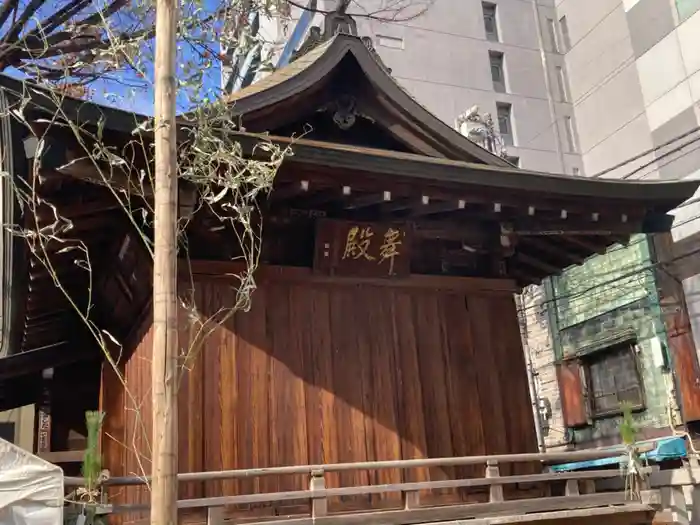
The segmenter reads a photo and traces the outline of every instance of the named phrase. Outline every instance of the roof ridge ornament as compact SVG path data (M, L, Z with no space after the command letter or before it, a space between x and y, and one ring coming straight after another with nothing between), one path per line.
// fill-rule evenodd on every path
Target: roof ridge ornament
M507 148L503 139L497 131L492 117L490 113L480 114L478 105L474 105L466 111L458 116L455 121L455 129L473 142L493 153L503 158L507 156Z

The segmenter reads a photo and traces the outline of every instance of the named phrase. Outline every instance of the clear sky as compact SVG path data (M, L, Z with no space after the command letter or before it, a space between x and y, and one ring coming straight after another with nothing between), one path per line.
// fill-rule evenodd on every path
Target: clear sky
M218 59L219 43L211 41L218 28L213 28L212 24L192 24L193 30L188 32L188 36L195 44L178 43L178 63L177 74L179 79L190 79L189 85L197 87L188 90L189 96L184 90L178 91L178 112L184 112L206 100L221 96L220 89L220 64ZM130 69L90 83L90 100L96 103L111 106L149 116L153 116L153 65L147 57L153 57L154 41L143 43L143 48L136 60L141 73ZM202 16L221 24L214 15L222 5L220 0L194 0L182 3L182 21ZM151 21L137 23L127 8L127 12L121 11L110 19L113 29L129 27L142 29ZM65 4L66 0L46 0L35 15L35 20L49 21L52 15ZM78 14L77 19L81 19L108 4L109 0L93 0L92 5L86 10ZM25 77L20 71L9 69L5 73L17 78ZM35 29L36 22L29 22L22 33ZM152 11L143 16L153 18Z
M99 79L91 84L92 94L92 101L149 116L153 116L153 87L154 77L153 64L147 62L143 64L144 70L144 77L139 76L135 71L127 71L118 75L118 80L108 79ZM178 78L184 78L191 76L192 70L199 69L202 75L197 96L188 96L183 92L178 92L178 112L184 112L190 109L193 104L200 103L209 98L221 96L220 89L220 81L221 69L219 60L212 60L209 66L205 67L200 56L196 55L189 46L182 46L178 59ZM189 70L189 76L185 70Z

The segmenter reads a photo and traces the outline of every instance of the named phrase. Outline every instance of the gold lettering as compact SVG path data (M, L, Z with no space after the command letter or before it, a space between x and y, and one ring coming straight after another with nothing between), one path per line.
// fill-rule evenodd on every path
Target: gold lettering
M368 251L370 246L371 238L373 237L374 233L370 227L361 228L354 226L349 231L347 235L344 253L342 259L348 258L358 260L356 259L364 258L370 261L375 260L375 257L369 255Z
M394 258L400 255L398 248L402 243L400 239L401 233L400 231L392 228L389 228L384 235L384 241L380 248L380 264L387 259L389 260L389 275L394 275Z

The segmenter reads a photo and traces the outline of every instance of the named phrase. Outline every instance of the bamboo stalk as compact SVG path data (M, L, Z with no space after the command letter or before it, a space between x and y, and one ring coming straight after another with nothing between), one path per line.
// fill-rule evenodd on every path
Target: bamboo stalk
M155 194L153 316L154 331L152 364L153 456L152 460L151 525L175 525L177 521L177 333L176 327L177 319L176 284L177 272L176 243L177 213L177 194L176 117L176 32L178 3L174 0L157 0L156 7L155 106Z

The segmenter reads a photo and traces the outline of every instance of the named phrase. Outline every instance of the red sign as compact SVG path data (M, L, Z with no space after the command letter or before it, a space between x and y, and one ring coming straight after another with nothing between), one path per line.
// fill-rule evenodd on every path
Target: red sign
M410 275L410 230L407 225L401 224L372 223L341 221L323 219L319 220L316 235L314 269L318 272L331 275L373 277L405 277Z

